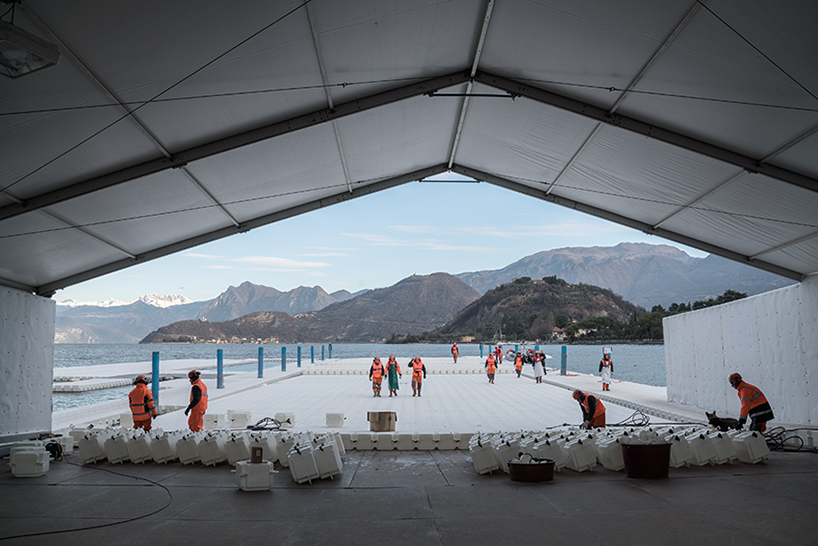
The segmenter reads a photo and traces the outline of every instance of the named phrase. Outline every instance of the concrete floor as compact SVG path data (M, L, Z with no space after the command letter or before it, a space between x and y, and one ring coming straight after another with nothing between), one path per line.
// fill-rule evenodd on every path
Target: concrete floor
M767 464L741 464L671 469L667 480L636 480L598 466L593 472L577 473L563 468L552 482L530 484L510 481L508 474L477 475L467 451L402 452L350 451L344 457L344 472L335 479L300 485L293 482L287 469L281 469L270 491L244 492L236 487L230 465L212 467L172 464L83 465L76 451L62 462L52 462L50 471L40 478L14 478L5 464L0 471L0 542L13 545L194 544L266 545L331 544L533 545L542 543L622 546L711 544L772 545L814 544L818 535L818 455L807 453L772 453Z

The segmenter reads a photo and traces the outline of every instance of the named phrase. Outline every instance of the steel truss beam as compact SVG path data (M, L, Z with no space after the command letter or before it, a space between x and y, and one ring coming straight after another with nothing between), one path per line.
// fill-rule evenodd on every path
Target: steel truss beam
M805 276L800 273L744 255L695 239L661 228L655 229L649 224L602 209L570 199L561 197L499 176L455 164L451 170L460 174L529 196L592 215L615 223L639 230L650 235L654 235L717 255L789 278L801 282Z
M759 173L818 193L818 179L765 163L760 160L638 120L617 114L609 114L607 110L567 97L510 79L479 71L474 80L514 95L526 98L574 113L578 115L639 134L652 139L692 151L742 168L751 173Z
M441 164L376 182L367 184L350 190L346 188L339 193L249 220L238 225L223 228L155 249L131 258L120 260L33 288L33 292L39 295L50 297L55 291L78 283L191 248L226 237L247 231L316 210L364 196L446 172L447 164ZM0 278L0 285L4 283Z
M170 169L183 167L190 162L203 159L303 129L319 125L362 112L467 82L470 76L469 72L458 72L425 80L353 100L328 108L275 123L178 152L171 157L163 157L81 182L0 208L0 221L45 207Z

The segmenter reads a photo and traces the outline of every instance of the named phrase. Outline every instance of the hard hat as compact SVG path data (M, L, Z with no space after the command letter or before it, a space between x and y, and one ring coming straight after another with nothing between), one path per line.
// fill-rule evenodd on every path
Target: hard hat
M575 400L579 400L582 398L583 394L580 390L577 389L573 391L573 395L572 395Z
M742 380L742 376L738 373L734 373L729 376L728 380L733 387L735 387L739 384L740 384Z
M197 379L200 375L200 372L197 370L191 370L188 374L189 379L193 380Z
M140 374L134 379L133 383L136 384L141 383L146 385L149 383L148 382L145 376Z

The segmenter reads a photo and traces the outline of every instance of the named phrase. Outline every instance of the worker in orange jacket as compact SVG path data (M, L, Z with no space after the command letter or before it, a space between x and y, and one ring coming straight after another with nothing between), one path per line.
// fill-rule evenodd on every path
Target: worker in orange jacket
M383 376L385 371L382 363L379 357L375 357L369 371L369 378L372 383L373 397L380 397Z
M134 429L143 429L148 432L151 428L152 419L157 417L157 412L155 408L154 401L151 391L147 387L148 381L144 375L138 375L134 381L135 388L128 394L130 406L133 418Z
M454 364L455 362L456 365L459 352L459 347L458 349L457 344L456 342L451 346L451 351L453 358Z
M738 395L741 401L741 405L740 416L737 428L741 429L746 422L748 415L751 419L750 430L762 432L766 431L766 422L772 420L774 417L772 410L765 396L758 388L743 381L742 376L737 373L732 373L728 379L731 385L738 391Z
M489 382L490 384L494 383L496 368L496 362L495 358L493 354L489 353L485 365Z
M593 395L587 394L577 389L573 391L573 397L580 405L583 416L583 428L587 428L598 427L602 428L606 427L605 416L606 409L603 403Z
M517 351L515 358L515 370L517 374L517 378L521 378L521 373L523 366L523 357L521 353Z
M208 398L207 389L204 383L200 378L200 372L196 370L191 370L188 375L191 385L190 402L184 413L189 416L188 424L191 431L195 432L203 430L203 417L208 406Z
M402 378L402 375L400 366L393 355L390 356L385 366L385 374L387 377L390 393L390 397L397 396L397 391L399 388L399 378Z
M413 396L421 397L422 381L426 376L426 368L419 356L415 356L411 362L410 365L413 371L412 380Z

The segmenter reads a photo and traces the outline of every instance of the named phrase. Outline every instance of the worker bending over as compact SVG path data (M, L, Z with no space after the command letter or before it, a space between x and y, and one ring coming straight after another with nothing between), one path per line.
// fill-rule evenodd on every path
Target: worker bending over
M196 370L191 370L188 375L191 385L190 405L185 409L185 415L189 415L188 423L190 430L194 432L203 430L203 417L208 405L208 398L207 389L200 377L200 372Z
M738 429L742 428L746 422L748 415L751 419L750 430L762 432L766 431L766 422L772 420L774 417L772 410L765 396L758 388L743 381L742 377L739 373L734 373L729 376L729 382L738 392L738 396L741 401L740 417L738 421Z
M133 417L134 429L142 428L146 431L151 430L151 420L157 417L157 412L155 408L154 401L151 391L147 387L147 378L143 375L138 375L134 381L135 388L129 394L129 400L131 412Z
M373 397L380 397L383 376L384 374L384 368L379 357L375 357L369 371L369 377L372 382Z
M426 376L426 369L420 357L416 356L411 360L410 366L413 370L412 381L413 396L421 397L422 381Z
M605 415L606 409L603 403L593 395L587 394L577 389L573 393L573 397L580 405L583 416L583 428L590 428L595 427L604 428L606 425Z

